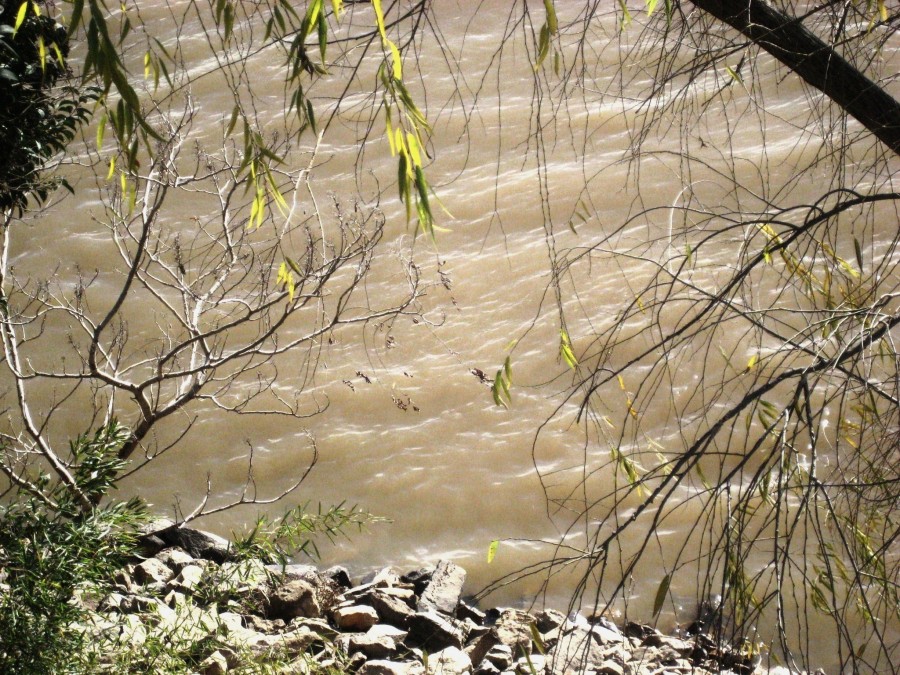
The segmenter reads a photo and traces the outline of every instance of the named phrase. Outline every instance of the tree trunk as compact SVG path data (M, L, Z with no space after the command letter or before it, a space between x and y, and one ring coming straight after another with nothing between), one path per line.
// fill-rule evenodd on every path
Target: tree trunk
M811 32L798 20L782 13L760 0L690 0L694 5L731 26L801 76L807 83L821 91L871 132L896 154L900 156L900 103L841 56L830 46Z

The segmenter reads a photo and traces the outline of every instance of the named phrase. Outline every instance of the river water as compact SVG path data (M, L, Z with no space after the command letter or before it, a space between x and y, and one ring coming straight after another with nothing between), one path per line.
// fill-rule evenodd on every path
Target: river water
M680 93L689 113L704 107L706 117L698 125L664 115L645 143L648 155L640 164L630 161L635 131L642 123L653 50L639 47L637 24L620 33L611 12L591 21L582 77L535 91L533 61L506 3L439 3L434 12L441 43L428 26L406 68L411 90L433 124L429 179L452 217L435 208L441 230L435 243L415 234L395 196L395 163L381 134L381 117L364 141L375 65L358 77L325 133L310 180L319 201L379 203L387 222L383 253L365 287L371 297L392 297L400 280L394 254L412 249L428 289L419 318L401 317L387 327L340 330L324 348L314 381L293 370L290 354L279 362L278 384L286 393L303 387L307 406L328 404L325 412L305 420L227 415L205 410L179 446L124 482L123 494L140 494L164 513L176 503L190 512L209 481L223 500L239 493L246 479L248 444L254 446L254 475L261 495L275 494L307 468L311 433L320 459L300 488L284 504L356 504L391 521L321 544L322 565L344 564L356 573L390 564L403 569L446 557L468 569L470 592L503 575L547 558L571 519L551 506L537 473L573 467L585 451L582 429L562 420L551 425L534 445L539 424L553 416L571 379L559 355L558 319L551 285L549 241L558 255L614 233L638 211L679 203L686 184L679 155L683 130L712 166L691 174L697 197L715 205L740 198L714 173L735 157L737 179L749 192L762 191L796 203L817 197L828 166L796 183L791 179L822 147L818 127L802 132L811 116L807 91L763 58L755 86L722 88L722 79L703 75ZM85 270L107 266L109 252L91 217L100 213L91 173L69 169L77 195L30 229L20 268L42 271L61 261L57 276ZM642 263L610 258L581 273L584 285L562 301L583 311L569 327L575 353L583 354L585 321L607 321L634 299L629 292L648 272ZM648 618L669 552L680 550L699 515L689 507L673 514L627 588L629 613ZM669 400L641 410L643 433L658 444L679 443L676 416L700 374L688 366ZM198 111L197 138L213 139L234 105L215 75L197 79L190 88ZM645 255L665 255L669 213L635 221L607 244L628 251L648 240ZM281 110L280 61L264 55L249 61L260 109ZM692 619L697 578L676 578L661 622L666 626ZM496 406L478 370L492 377L510 353L514 372L510 408ZM184 57L197 74L212 69L197 20L188 14ZM146 25L174 45L169 22L181 4L148 2L139 7ZM541 587L538 576L501 589L491 602L529 603ZM204 520L201 525L224 534L241 527L256 511L247 508ZM164 218L190 226L197 202L175 195L165 206ZM333 80L314 89L319 110L327 110L345 71L333 69ZM345 30L372 22L371 8L352 5L344 19ZM565 607L573 580L565 576L550 590L550 603ZM577 17L583 3L559 2L562 23ZM560 47L566 64L575 62L575 38L563 37ZM761 96L768 113L758 118L740 113ZM727 265L735 251L725 247L705 262ZM615 473L606 466L595 489L612 488ZM543 16L540 3L528 3L538 30ZM79 412L73 409L66 422L81 432ZM494 561L487 563L488 546L501 539ZM568 489L568 472L548 490Z

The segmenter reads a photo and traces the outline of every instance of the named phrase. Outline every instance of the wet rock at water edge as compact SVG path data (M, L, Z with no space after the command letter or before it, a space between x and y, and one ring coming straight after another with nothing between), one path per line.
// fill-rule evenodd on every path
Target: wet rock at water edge
M163 544L158 548L171 547L179 547L193 557L206 559L221 564L230 558L232 551L231 542L224 538L211 533L186 527L172 525L145 535L141 538L141 543L146 546L152 546L159 542Z
M450 647L462 648L466 640L466 635L464 624L448 617L444 617L433 611L419 612L410 617L407 626L409 633L407 641L413 646L421 647L431 653Z
M423 611L433 610L448 615L453 615L459 602L466 577L466 573L464 569L449 561L442 560L437 565L419 598L417 609Z
M401 582L412 584L414 588L416 595L421 595L424 591L432 576L435 570L433 565L404 573L401 577Z

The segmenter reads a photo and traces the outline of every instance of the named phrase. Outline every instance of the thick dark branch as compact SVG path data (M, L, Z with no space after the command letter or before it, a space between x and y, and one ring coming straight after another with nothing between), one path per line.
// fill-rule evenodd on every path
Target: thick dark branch
M900 103L810 31L798 20L780 12L760 0L691 0L693 4L731 26L794 71L809 84L818 89L863 125L896 154L900 156Z

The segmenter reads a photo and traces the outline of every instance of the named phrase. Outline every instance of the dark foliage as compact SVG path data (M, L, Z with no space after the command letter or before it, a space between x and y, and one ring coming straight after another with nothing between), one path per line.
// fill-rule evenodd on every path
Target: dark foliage
M88 104L97 98L96 89L82 91L64 84L69 74L66 63L69 47L67 31L44 12L39 13L41 3L31 3L26 9L24 19L16 30L17 19L21 5L18 1L0 0L0 146L4 154L0 167L0 210L12 209L21 214L30 195L41 204L59 182L39 175L47 160L63 150L78 128L89 116Z

